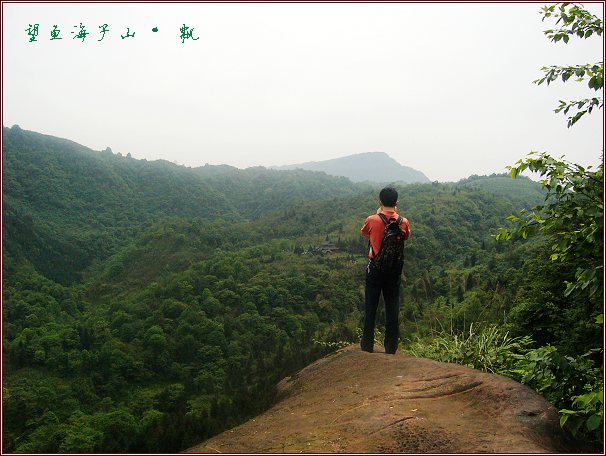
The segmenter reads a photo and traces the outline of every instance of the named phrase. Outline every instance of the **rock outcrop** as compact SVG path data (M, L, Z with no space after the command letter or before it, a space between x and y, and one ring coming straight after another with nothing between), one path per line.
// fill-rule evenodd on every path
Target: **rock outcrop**
M556 409L531 389L505 377L481 372L458 365L417 358L401 353L394 355L361 352L357 346L349 346L314 363L280 383L275 405L263 414L235 428L222 433L185 452L192 453L264 453L268 452L311 453L538 453L571 451L570 441L559 426Z

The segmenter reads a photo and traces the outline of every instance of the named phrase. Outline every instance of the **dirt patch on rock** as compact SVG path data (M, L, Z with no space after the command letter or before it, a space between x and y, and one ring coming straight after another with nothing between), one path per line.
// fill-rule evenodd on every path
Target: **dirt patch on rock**
M566 435L559 426L556 409L532 390L508 378L481 372L457 365L416 358L403 353L392 354L363 352L356 346L349 346L313 363L295 375L280 382L275 405L263 414L235 428L218 435L186 451L191 453L515 453L569 452L573 450Z

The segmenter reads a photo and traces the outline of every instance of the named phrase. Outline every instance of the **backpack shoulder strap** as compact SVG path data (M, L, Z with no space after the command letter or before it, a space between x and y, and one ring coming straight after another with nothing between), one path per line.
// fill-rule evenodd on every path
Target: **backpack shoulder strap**
M380 213L378 214L381 219L385 225L387 225L389 224L389 220L387 218L383 213Z

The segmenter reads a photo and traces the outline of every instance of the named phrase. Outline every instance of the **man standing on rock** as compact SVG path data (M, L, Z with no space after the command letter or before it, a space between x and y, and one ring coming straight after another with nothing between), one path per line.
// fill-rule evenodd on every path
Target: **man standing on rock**
M398 322L399 310L399 289L403 264L403 253L404 241L410 237L410 226L408 220L396 214L398 199L398 192L389 186L381 190L379 194L380 207L375 214L368 217L361 229L362 234L369 239L369 261L366 272L364 325L361 346L362 350L373 353L374 345L374 332L376 313L381 292L385 300L386 319L385 338L384 342L385 352L389 354L394 354L398 346L399 326Z

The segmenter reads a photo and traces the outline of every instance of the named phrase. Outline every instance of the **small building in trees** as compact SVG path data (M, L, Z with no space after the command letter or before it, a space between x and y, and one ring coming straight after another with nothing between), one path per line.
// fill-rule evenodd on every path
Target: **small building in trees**
M329 255L334 253L340 250L337 246L329 241L323 241L323 242L314 248L312 252L315 254Z

